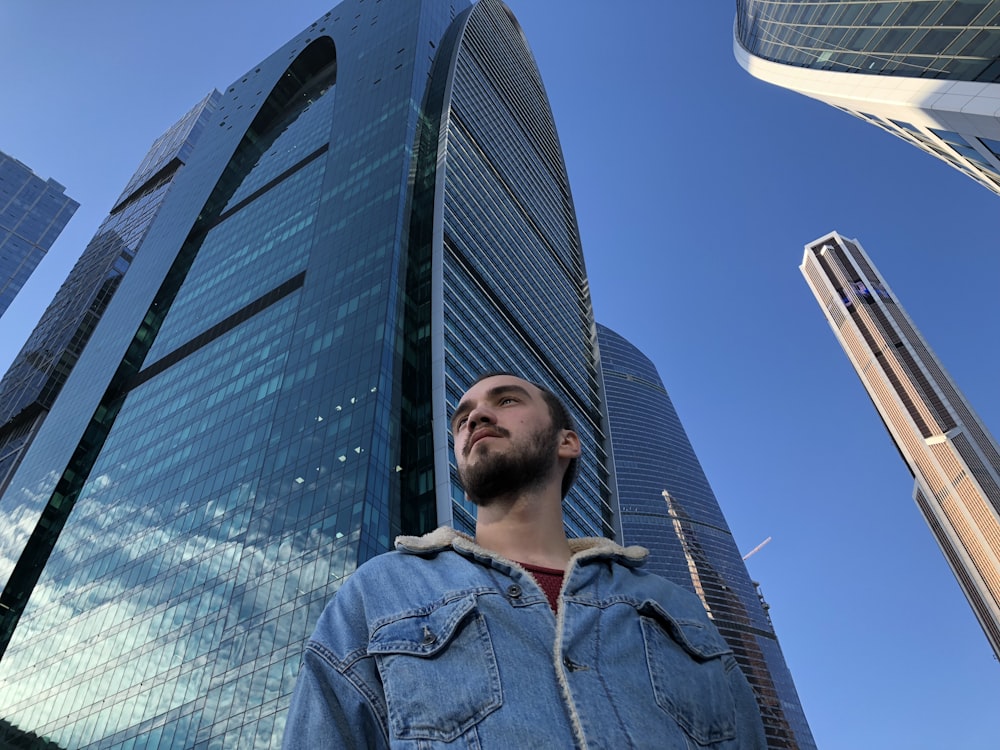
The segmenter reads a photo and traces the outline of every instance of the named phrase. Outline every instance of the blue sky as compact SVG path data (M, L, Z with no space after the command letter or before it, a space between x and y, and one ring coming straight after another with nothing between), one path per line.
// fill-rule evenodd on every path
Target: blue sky
M731 56L734 3L641 0L615 5L584 0L511 0L540 66L554 110L574 192L597 318L634 342L656 363L742 549L748 550L769 535L774 540L748 562L751 575L760 582L816 741L823 750L995 748L1000 668L911 497L912 480L798 271L804 245L833 229L861 241L915 322L987 425L1000 431L1000 362L994 325L1000 318L1000 262L994 229L999 197L915 148L832 108L753 80ZM331 7L315 0L277 5L263 0L154 3L94 0L87 3L4 3L0 11L0 70L4 70L0 148L64 185L82 207L0 323L0 368L5 369L153 140L213 87L221 89Z

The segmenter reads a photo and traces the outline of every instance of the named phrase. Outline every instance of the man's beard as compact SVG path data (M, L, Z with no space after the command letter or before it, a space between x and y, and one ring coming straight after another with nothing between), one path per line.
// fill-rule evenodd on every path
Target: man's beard
M559 430L551 428L537 431L523 444L506 446L508 450L493 452L488 445L482 447L476 463L458 470L458 478L469 499L478 506L488 506L494 499L504 496L515 496L519 493L542 485L553 470ZM501 432L503 439L509 440L509 433L505 429Z

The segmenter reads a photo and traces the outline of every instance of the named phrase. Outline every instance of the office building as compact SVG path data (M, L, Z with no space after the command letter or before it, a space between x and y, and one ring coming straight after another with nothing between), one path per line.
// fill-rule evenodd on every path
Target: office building
M514 369L563 395L579 425L586 455L566 513L571 533L615 535L617 520L607 471L591 307L573 205L553 119L536 66L517 22L500 0L381 2L346 0L227 87L182 169L178 170L120 285L0 499L0 516L16 531L0 539L4 651L0 664L0 714L17 729L72 748L274 747L280 738L303 644L325 603L359 563L389 548L395 534L423 532L442 522L468 529L472 519L456 484L446 413L471 377L484 370Z
M626 543L642 545L651 551L647 568L697 594L735 654L756 695L762 713L768 745L771 750L816 747L791 676L766 609L749 574L720 507L654 364L630 342L606 326L597 324L598 340L620 511L623 538Z
M801 270L835 334L866 389L914 479L913 496L995 652L1000 657L1000 448L940 363L860 244L834 232L806 246Z
M172 183L209 119L220 95L216 92L208 96L156 141L86 248L0 383L0 496L4 491L20 460L43 421L131 263Z
M738 0L733 50L740 65L758 79L808 95L875 125L953 166L994 192L1000 193L1000 0L965 1L875 0L868 2L779 2L775 0Z
M65 194L65 187L52 179L43 179L18 160L0 150L0 316L4 313L80 205Z

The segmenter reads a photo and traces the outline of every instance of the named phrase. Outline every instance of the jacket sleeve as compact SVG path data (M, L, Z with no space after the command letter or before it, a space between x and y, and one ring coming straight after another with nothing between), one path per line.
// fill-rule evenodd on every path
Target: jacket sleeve
M322 750L326 748L363 749L388 747L383 724L378 720L371 704L350 677L327 660L327 656L311 642L304 654L287 719L282 744L283 750Z
M323 750L327 748L388 749L386 703L374 659L367 654L368 632L362 599L353 581L349 579L325 609L305 650L286 722L282 744L283 750Z

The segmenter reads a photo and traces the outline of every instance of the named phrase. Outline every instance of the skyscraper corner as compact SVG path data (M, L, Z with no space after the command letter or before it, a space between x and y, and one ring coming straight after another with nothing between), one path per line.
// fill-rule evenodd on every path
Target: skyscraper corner
M873 2L777 2L773 0L737 0L733 55L745 70L758 79L817 99L889 132L946 163L998 194L1000 189L1000 0L964 1L877 0Z
M0 151L0 316L4 313L79 207L77 202L65 194L65 187L52 178L44 179L35 174L29 167L10 155Z
M914 479L913 497L996 654L1000 659L1000 447L945 370L859 242L833 232L806 245L801 270L834 333L856 371Z

